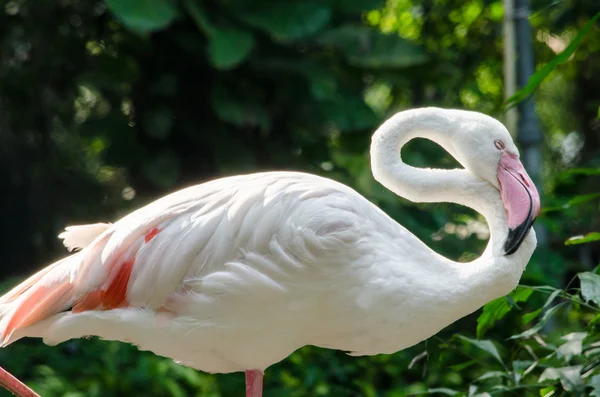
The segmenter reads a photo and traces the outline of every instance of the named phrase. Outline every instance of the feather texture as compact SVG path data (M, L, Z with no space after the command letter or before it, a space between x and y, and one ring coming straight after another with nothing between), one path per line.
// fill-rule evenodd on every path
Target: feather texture
M65 246L69 251L73 251L77 249L82 249L88 246L99 235L109 228L111 224L103 223L98 223L94 224L70 226L65 228L65 231L57 236L62 239Z

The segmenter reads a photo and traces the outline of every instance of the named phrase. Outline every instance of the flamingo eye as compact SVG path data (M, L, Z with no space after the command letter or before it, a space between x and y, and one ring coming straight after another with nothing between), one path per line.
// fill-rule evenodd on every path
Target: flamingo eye
M505 148L505 147L504 143L500 140L496 140L494 143L496 148L499 150L504 150Z

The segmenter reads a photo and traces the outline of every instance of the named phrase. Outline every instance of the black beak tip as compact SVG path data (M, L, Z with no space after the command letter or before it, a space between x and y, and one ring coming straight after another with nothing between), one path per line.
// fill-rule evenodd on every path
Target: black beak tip
M510 229L506 240L504 246L505 256L510 255L517 251L526 236L533 225L535 218L527 218L526 220L514 229Z

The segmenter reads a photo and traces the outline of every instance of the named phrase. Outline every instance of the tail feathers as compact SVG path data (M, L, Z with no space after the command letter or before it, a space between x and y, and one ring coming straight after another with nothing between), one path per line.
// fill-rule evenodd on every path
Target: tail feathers
M56 284L49 286L40 285L35 287L31 294L15 309L1 333L0 338L3 342L1 346L4 346L4 341L8 342L15 330L27 327L52 315L60 312L68 308L72 297L72 284L66 279Z
M60 264L60 261L48 267L43 269L18 285L1 297L0 298L0 305L4 305L13 301L22 295L45 276L45 275L55 267Z
M101 250L109 235L83 250L49 266L28 279L0 299L0 348L17 340L24 331L13 334L61 312L71 310L75 313L91 310L104 310L128 307L127 290L134 265L136 252L144 239L143 235L122 254L116 255L116 260L110 263L99 263ZM91 265L86 269L86 260Z
M61 236L65 239L65 244L71 248L83 248L81 251L51 265L31 277L0 298L0 348L30 333L35 327L37 333L41 329L38 325L46 319L50 321L56 320L56 314L69 310L76 314L85 311L118 309L129 306L128 288L135 264L137 254L141 246L150 242L160 230L153 226L148 232L143 230L132 236L125 236L129 241L111 251L106 259L102 257L112 234L109 224L95 224L68 228Z
M73 301L73 285L70 281L70 275L72 267L81 261L81 256L77 254L55 263L31 277L0 299L0 347L5 346L15 330L24 328L62 311L69 309Z

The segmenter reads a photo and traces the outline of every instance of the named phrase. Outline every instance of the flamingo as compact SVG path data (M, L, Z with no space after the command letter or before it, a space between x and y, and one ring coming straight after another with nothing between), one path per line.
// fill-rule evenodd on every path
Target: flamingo
M42 270L0 298L0 341L2 348L24 337L40 337L48 346L89 335L130 343L193 368L211 373L245 372L247 397L261 397L264 370L306 345L342 350L354 356L394 353L423 341L450 324L515 288L537 244L532 225L541 208L539 194L519 159L519 153L509 133L498 120L477 112L436 108L421 108L399 112L382 124L372 137L371 164L374 178L396 194L414 202L451 202L470 207L484 216L492 233L483 255L470 263L458 263L439 255L354 190L333 180L298 172L268 172L222 178L174 192L114 222L67 227L59 236L70 251L77 251ZM413 138L426 138L439 144L465 168L449 170L415 168L402 162L400 149Z

